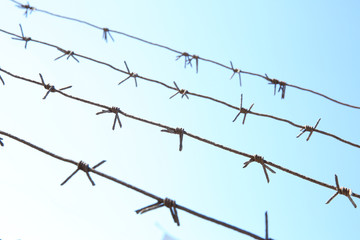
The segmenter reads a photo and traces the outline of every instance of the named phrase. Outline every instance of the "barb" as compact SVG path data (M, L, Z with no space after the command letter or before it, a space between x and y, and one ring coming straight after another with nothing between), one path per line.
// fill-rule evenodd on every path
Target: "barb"
M90 171L90 169L89 164L86 163L82 161L80 161L77 165L78 168L63 182L61 183L61 187L62 186L68 181L80 170L84 171L86 173L89 180L94 187L95 185L95 184L91 177L89 173ZM104 160L95 165L92 169L95 169L107 161Z
M243 168L246 168L250 163L255 162L256 162L262 165L264 173L268 183L270 182L269 175L268 177L267 169L273 173L275 173L273 174L277 173L264 163L264 157L257 155L255 155L251 157L250 160L246 161L244 164Z
M274 85L274 97L276 94L276 86L279 85L279 87L278 92L282 91L281 98L282 99L286 98L285 97L285 95L286 85L287 85L286 82L280 81L276 79L272 79L267 76L267 74L265 74L266 77L269 82L270 80L270 83L268 83Z
M55 61L67 55L67 60L71 57L79 63L79 60L75 57L75 53L73 51L67 50L67 51L63 49L59 48L56 48L64 54L54 59L54 61Z
M28 3L25 5L18 2L14 1L11 0L11 1L16 3L17 4L16 6L21 9L25 9L25 13L23 14L27 17L28 17L28 13L29 14L33 13L31 12L37 10L36 8L29 5L29 3Z
M41 79L42 84L45 89L48 90L44 97L43 98L43 99L47 99L46 98L50 92L57 92L57 91L54 86L55 85L45 84L45 82L42 75L41 74L40 72L39 75ZM73 86L69 86L65 87L58 90L61 91L71 88Z
M243 99L243 94L241 94L241 96L240 109L239 107L240 111L239 112L234 119L233 122L235 122L241 113L244 113L244 117L242 123L243 125L245 122L245 120L248 113L251 113L251 110L254 104L254 103L252 104L248 110L242 107Z
M176 129L168 127L169 128L161 130L161 132L165 132L173 134L178 134L179 136L179 151L182 151L183 147L183 135L186 134L186 133L183 128L176 128Z
M117 84L119 85L126 81L127 80L132 77L134 78L136 88L138 86L137 84L137 80L136 78L140 76L136 73L132 72L131 73L126 62L125 60L124 62L127 69L127 73L129 76Z
M274 240L271 238L269 238L268 227L268 213L266 210L265 215L265 240Z
M105 113L114 113L115 115L113 124L112 129L113 130L115 129L116 123L117 121L121 129L122 127L122 126L119 115L117 114L121 113L121 112L120 108L116 107L111 107L106 110L102 110L101 112L96 113L96 115L99 115Z
M185 69L188 64L189 64L190 60L190 54L186 52L184 52L182 53L176 57L176 61L180 59L182 57L184 57L184 67Z
M103 39L107 42L108 42L107 37L109 35L113 42L114 40L112 36L111 37L110 30L107 28L103 28Z
M177 92L170 97L169 99L171 99L175 96L180 93L181 94L181 98L183 98L185 96L188 100L189 98L187 94L188 94L188 91L183 89L180 89L176 83L175 81L173 82L176 88Z
M195 59L196 65L196 73L198 73L199 58L199 56L197 55L193 55L189 58L188 63L188 65L189 63L192 68L192 63L190 62L194 59Z
M169 208L174 221L178 226L180 226L180 222L178 216L176 208L177 206L175 201L168 198L164 198L166 199L159 201L156 203L140 209L135 211L138 214L142 214L147 212L164 206Z
M90 172L126 187L137 192L156 200L161 203L165 206L169 208L173 217L174 221L177 220L176 222L179 226L179 221L177 213L177 209L182 210L202 219L208 221L218 224L226 228L231 229L238 232L258 240L264 240L263 238L250 232L221 221L214 218L209 217L205 215L180 205L169 199L163 199L151 193L111 176L97 170L95 169L105 162L105 160L100 162L92 168L89 167L89 165L81 161L79 163L73 160L62 157L46 150L31 143L1 130L0 129L0 134L6 136L24 144L45 154L62 161L73 164L78 166L77 170L66 180L69 180L79 170L84 170L92 184L95 185L89 174ZM66 183L65 181L62 185Z
M30 37L25 37L23 31L21 24L19 24L21 32L21 37L14 37L11 39L16 40L25 41L25 50L27 47L27 43L32 40L31 39Z
M181 55L176 57L176 61L183 56L185 57L185 65L190 64L192 59L196 59L196 68L197 68L196 72L198 73L198 61L200 60L211 63L218 66L229 70L234 71L233 66L228 66L214 60L203 58L196 55L192 55L186 52L176 50L167 46L149 41L120 31L114 30L109 30L109 32L115 33L150 45L162 48ZM104 31L104 28L95 25L86 21L81 20L61 15L44 10L32 7L28 5L24 5L14 0L9 0L17 4L18 7L27 9L25 14L27 17L27 10L35 11L47 14L56 17L76 22L88 25L88 26ZM334 99L316 91L283 82L280 82L284 85L280 85L282 92L282 96L285 96L285 90L286 86L294 88L314 94L341 105L346 106L351 108L360 109L360 106L351 105ZM241 73L254 76L259 77L271 82L271 80L267 76L256 73L245 71L241 71Z
M339 184L337 175L335 173L336 190L337 192L325 203L328 204L339 194L346 196L350 201L354 207L355 208L357 208L357 206L351 197L352 193L352 190L348 188L344 187L340 187Z
M5 84L5 83L1 75L0 76L0 81L1 81L4 86ZM0 67L0 69L1 69L1 68Z
M4 147L4 143L2 142L3 140L4 139L0 137L0 146Z
M196 73L198 73L198 66L200 57L197 55L190 55L190 54L186 52L182 52L181 54L176 57L176 61L180 59L182 57L184 57L184 67L185 69L187 65L191 65L189 66L192 67L192 60L196 59L195 60L196 64Z
M230 76L230 80L235 76L233 75L238 74L239 78L240 87L242 86L241 77L241 70L237 68L234 68L233 65L232 61L230 61L231 67L231 68L233 71L233 73L231 77Z
M247 113L259 116L273 119L279 121L285 122L295 127L302 129L304 125L297 124L289 120L274 116L267 114L248 111ZM124 74L129 74L129 71L125 71L118 68L108 63L88 57L83 55L77 54L73 52L73 55L99 64L104 65L116 71L120 72ZM187 91L187 94L210 100L240 111L242 109L237 107L223 101L207 96L201 94L193 93ZM354 147L360 148L360 145L341 138L333 134L323 131L316 129L313 131L336 139L342 142L350 145ZM160 81L153 79L141 76L136 74L136 78L138 78L154 83L158 84L169 89L176 90L177 89ZM55 45L48 43L32 39L32 41L37 43L58 49L63 49ZM22 37L12 33L8 32L1 29L0 28L0 32L17 37ZM126 79L119 83L119 84L126 80ZM137 83L135 82L135 83L137 87Z
M265 215L265 239L268 240L269 239L268 236L268 214L266 210Z
M307 131L309 131L310 132L308 137L307 137L306 141L308 141L318 125L321 119L320 117L319 119L314 127L312 127L308 125L307 125L303 127L302 128L300 131L303 131L297 135L297 139L298 138Z
M226 151L249 158L252 160L252 158L261 162L262 161L261 165L265 166L265 168L271 171L268 167L273 167L299 178L311 182L320 186L334 190L338 189L336 187L317 180L306 176L271 162L264 159L255 158L254 156L247 153L236 150L231 148L214 142L185 131L183 131L183 135L186 135L192 138L205 143ZM172 133L175 132L180 131L173 128L160 123L158 123L142 118L121 111L117 113L119 113L126 117L155 126L162 128L166 132ZM110 109L111 107L98 103L88 100L67 94L61 91L55 90L63 96L71 99L77 101L97 107L106 109ZM4 72L10 76L35 84L42 86L43 84L33 80L15 75L1 68L0 71ZM360 195L352 192L352 196L360 199ZM179 205L178 204L178 209L181 209ZM252 162L254 161L250 161L249 164Z

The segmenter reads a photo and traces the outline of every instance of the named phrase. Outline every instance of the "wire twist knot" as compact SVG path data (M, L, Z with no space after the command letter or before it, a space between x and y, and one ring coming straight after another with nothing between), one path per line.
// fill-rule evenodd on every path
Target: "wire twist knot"
M264 173L266 177L268 184L270 181L267 171L268 170L275 174L276 172L268 166L267 166L265 162L264 157L257 155L253 155L249 160L245 162L243 168L246 168L250 163L255 162L256 162L262 165Z
M318 125L321 119L322 118L319 118L315 126L314 127L307 125L306 125L300 129L301 132L297 135L297 139L298 138L307 131L310 133L306 140L307 141L308 141Z
M196 63L196 73L198 73L198 68L199 56L197 55L190 55L189 53L185 52L181 53L183 54L177 56L176 60L178 60L182 57L184 57L185 61L184 63L184 67L185 69L187 65L190 65L192 68L192 60L195 59Z
M33 10L34 11L37 9L34 7L29 5L29 3L25 4L27 5L16 2L18 8L25 9L25 13L24 14L27 18L28 14L31 14Z
M96 113L96 115L98 115L106 113L114 113L115 115L113 124L112 129L113 130L115 129L116 123L117 121L120 127L121 128L122 128L122 124L120 120L119 113L121 113L121 112L120 108L116 107L112 107L106 110L102 110L101 112Z
M81 160L78 164L78 169L79 169L87 173L88 173L90 168L89 166L90 165L82 161Z
M161 132L165 132L174 134L178 134L179 136L179 151L182 151L183 147L183 135L186 133L183 128L175 128L177 129L172 128L169 128L161 130Z
M241 100L240 105L239 112L234 119L233 122L235 122L238 117L239 117L241 113L244 113L244 117L242 123L243 125L245 122L247 114L251 112L252 106L253 108L254 103L251 105L249 109L244 108L242 107L243 101L243 94L241 94Z
M268 83L274 85L274 95L276 95L276 88L278 84L279 86L278 92L282 91L281 98L282 99L286 98L285 97L285 95L286 87L287 83L274 78L273 79L269 78L267 74L265 74L266 78L266 80L271 81Z
M175 81L173 82L176 88L177 92L170 97L169 99L171 99L176 96L176 95L180 93L181 94L181 98L183 98L185 96L188 100L189 98L187 94L188 94L188 91L184 89L180 89L176 83Z
M230 61L231 67L231 68L233 71L233 73L231 77L230 76L230 80L235 76L233 75L238 74L239 78L239 82L240 86L242 86L241 77L241 70L237 68L234 68L232 61Z
M185 61L184 62L184 68L186 68L187 62L188 64L190 58L190 54L186 52L181 53L183 54L177 56L176 58L176 62L178 60L182 57L184 57Z
M79 61L75 56L75 52L70 50L65 50L58 47L56 48L64 54L54 59L54 61L55 61L65 56L67 56L67 60L71 57L79 63Z
M170 209L171 214L175 223L179 226L180 226L180 223L176 208L177 206L175 201L171 199L167 198L163 199L165 200L158 200L158 202L154 204L147 206L136 211L137 214L142 214L147 212L164 206Z
M114 40L111 34L110 33L110 29L106 28L103 28L103 39L107 42L108 41L107 38L108 34L112 40L113 42Z
M25 50L27 47L27 43L32 40L31 37L25 37L23 31L21 24L19 24L21 32L21 37L19 36L11 38L14 40L24 41L25 43Z
M81 161L77 164L77 168L62 184L61 182L61 186L62 186L68 181L80 170L81 170L85 172L89 180L94 187L95 185L95 184L91 177L89 173L90 172L95 169L107 161L104 160L100 162L90 169L89 164L85 163L86 162Z
M124 62L127 69L128 77L127 76L126 78L117 84L119 85L121 84L130 78L133 77L135 82L135 86L137 87L138 86L137 83L137 77L138 77L140 76L136 73L132 72L131 73L126 62L125 60Z
M43 99L46 99L50 92L55 92L59 91L59 92L70 88L73 86L68 86L60 89L58 90L57 91L54 85L46 84L45 83L45 82L41 74L42 73L39 73L42 83L43 87L47 90L48 90L46 94L44 95Z
M350 201L354 207L355 208L357 208L357 206L351 197L352 195L352 190L350 188L342 187L339 186L338 178L336 174L335 173L336 190L337 192L325 203L328 204L339 194L346 196Z

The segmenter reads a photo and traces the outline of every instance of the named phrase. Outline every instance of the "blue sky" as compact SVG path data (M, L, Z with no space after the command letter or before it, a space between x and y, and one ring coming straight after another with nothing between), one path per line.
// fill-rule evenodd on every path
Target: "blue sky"
M122 117L123 128L112 131L113 114L95 115L100 109L67 99L57 94L51 94L44 100L45 89L1 74L7 85L0 87L1 129L57 154L78 161L83 160L92 166L104 159L108 161L99 170L162 197L168 197L189 208L234 225L264 237L264 213L268 210L270 237L277 239L327 239L356 238L359 229L358 212L345 196L338 196L328 205L324 204L335 192L277 170L275 175L270 173L270 184L266 182L261 166L254 163L243 169L245 158L184 136L184 151L178 152L178 136L160 132L160 128ZM358 71L360 60L359 40L360 4L356 1L292 1L109 1L34 1L29 4L41 9L88 21L97 25L124 32L177 49L215 60L228 65L231 59L235 67L314 90L351 104L360 105ZM118 106L125 112L174 127L182 127L189 132L243 152L264 156L266 160L335 186L334 174L338 174L340 185L360 193L358 149L315 132L307 143L307 133L297 139L299 129L271 119L248 115L245 124L241 124L242 116L233 124L236 111L213 102L192 96L188 99L177 96L169 100L174 91L138 79L138 88L131 79L118 86L125 75L83 59L78 63L64 58L53 61L61 52L29 41L26 51L22 42L12 40L10 36L0 33L0 67L13 73L39 81L39 72L45 80L59 88L72 85L67 93L111 106ZM238 233L179 211L181 227L173 223L169 210L164 208L138 216L134 211L155 201L97 176L93 176L96 186L92 186L82 171L61 188L60 183L75 170L74 166L56 160L4 136L5 147L0 149L0 188L2 194L0 208L0 240L81 239L138 239L161 240L166 232L176 239L252 239ZM230 80L231 72L210 63L200 62L198 75L191 67L183 68L184 60L175 61L177 54L114 34L115 41L104 42L101 31L81 24L52 17L35 11L26 18L13 2L0 1L0 29L20 34L19 23L26 35L112 64L124 70L124 60L133 72L173 85L173 80L182 88L238 105L242 93L244 107L254 106L252 110L288 119L302 125L313 125L321 118L318 128L360 144L358 126L359 110L344 107L312 94L288 87L283 101L278 93L273 97L273 87L260 78L242 74L242 88L236 77Z

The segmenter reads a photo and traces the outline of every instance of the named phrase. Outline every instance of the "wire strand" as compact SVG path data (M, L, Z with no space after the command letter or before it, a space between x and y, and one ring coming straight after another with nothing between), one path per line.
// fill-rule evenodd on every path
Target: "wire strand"
M76 56L99 64L104 65L112 69L121 73L126 74L131 78L133 73L123 70L108 63L86 56L77 53L72 51L67 51L60 47L53 44L34 39L28 38L32 41L49 47L55 48L60 51L73 57ZM274 116L273 115L254 112L255 111L246 110L246 113L262 117L270 118L278 121L285 122L293 126L301 129L305 126L298 124L286 119ZM209 100L240 111L243 109L230 104L212 97L196 93L191 92L186 90L186 94L184 96L190 95ZM340 137L334 134L325 131L319 130L316 127L313 131L333 138L344 143L352 146L360 149L360 145L347 140ZM150 82L160 85L164 87L172 90L179 91L176 87L171 86L158 80L153 79L136 74L136 78L138 78ZM0 29L0 32L19 38L24 37L19 35Z
M207 216L203 214L199 213L184 206L176 204L176 208L203 219L217 224L229 229L231 229L238 232L258 240L264 240L264 238L243 229L237 227L216 219ZM94 169L97 167L93 167L88 169L89 172L92 172L97 175L117 183L137 192L149 197L158 201L164 201L164 199L142 189L123 181L99 171ZM17 137L11 134L4 131L0 130L0 135L3 135L13 139L24 144L45 154L62 161L76 165L80 164L73 160L65 158L46 150L31 143L23 139Z
M254 76L262 78L269 82L269 83L280 82L279 80L269 78L266 74L264 75L259 74L232 68L234 67L232 65L230 66L225 65L214 60L209 59L205 58L195 55L189 54L186 52L179 51L164 45L152 42L120 31L114 30L107 28L103 28L96 25L83 20L81 20L74 18L65 16L48 11L33 7L31 7L28 5L24 5L19 2L14 0L9 0L15 3L20 7L25 8L26 10L30 9L31 11L35 11L47 14L51 16L68 20L84 24L89 26L103 31L110 32L125 36L132 39L154 46L159 47L178 54L187 54L187 56L191 56L197 59L196 61L200 60L214 64L221 67L232 71L237 70L239 74L245 74ZM326 95L310 89L305 88L284 82L281 82L281 85L290 87L317 95L331 101L341 105L356 109L360 109L360 106L357 106L342 102ZM282 98L284 98L285 93L285 89L284 87ZM188 62L191 66L191 58ZM27 8L23 6L28 6ZM198 68L198 63L196 65Z
M264 169L268 165L278 169L282 171L297 177L313 183L332 190L337 190L336 186L331 185L309 177L286 168L271 162L267 161L262 158L263 164ZM253 159L256 155L252 155L217 143L212 141L193 134L184 130L183 134L197 140L232 153L243 156L247 158ZM65 97L78 101L105 109L109 110L113 108L113 107L108 106L78 97L70 95L54 88L54 91L60 94ZM142 122L165 129L175 129L166 125L149 120L129 114L119 109L118 113L126 117ZM42 85L42 84L33 80L13 74L1 68L0 71L5 73L10 76L19 79L38 85ZM356 193L352 192L351 196L353 196L360 199L360 195Z

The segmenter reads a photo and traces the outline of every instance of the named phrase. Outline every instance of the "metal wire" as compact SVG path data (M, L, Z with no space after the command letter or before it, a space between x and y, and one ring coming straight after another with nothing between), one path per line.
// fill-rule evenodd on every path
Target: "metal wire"
M327 188L334 190L338 192L338 188L337 187L306 176L271 162L266 160L262 157L257 155L252 155L220 144L212 141L193 134L187 131L182 131L182 134L197 140L208 144L232 153L243 156L261 164L263 168L270 170L269 166L273 167L297 177L302 179ZM54 89L54 92L58 93L65 97L104 109L111 111L114 107L107 106L103 104L98 103L78 97L70 95L59 90ZM119 108L118 113L126 117L149 124L164 129L171 129L176 132L176 128L173 128L160 123L159 123L139 117L130 114L123 111ZM1 68L0 71L5 73L10 76L19 79L35 84L42 86L42 83L24 77L18 76L7 71ZM352 192L351 195L352 196L360 199L360 195L356 193ZM243 164L245 168L250 162L248 161ZM264 171L267 176L266 170L264 170Z
M137 86L136 78L158 84L169 89L177 91L172 97L178 93L182 94L182 98L184 96L190 95L213 101L234 109L238 110L243 113L248 114L269 118L279 121L288 123L289 124L300 129L304 129L306 127L303 125L297 124L289 120L268 114L258 113L250 110L241 107L240 108L225 102L212 97L188 91L189 90L179 89L175 83L175 87L166 84L158 80L153 79L135 74L137 73L130 72L128 66L127 70L123 70L105 62L89 57L79 54L73 51L65 50L58 46L45 42L30 38L32 40L28 40L50 47L55 48L64 54L54 60L56 60L66 55L73 57L77 61L79 60L75 58L75 56L81 58L106 66L114 70L123 73L129 76L118 84L122 83L131 77L135 78L135 85ZM347 140L340 137L334 134L324 131L317 129L313 129L313 131L333 138L337 140L357 148L360 148L360 145ZM13 33L0 29L0 32L19 38L24 37ZM243 121L244 123L245 117ZM128 65L125 63L126 66Z
M110 32L125 36L132 39L154 46L156 46L181 55L177 57L178 60L181 56L185 56L185 66L188 65L192 66L191 60L196 59L196 72L198 72L198 61L200 60L211 63L239 74L240 84L241 86L241 79L240 74L245 74L259 77L264 79L270 83L270 84L274 84L274 88L276 89L276 85L279 84L279 91L282 91L281 99L285 98L285 92L286 86L311 93L322 97L326 99L341 105L346 106L351 108L360 109L360 106L357 106L342 102L326 95L310 89L305 88L277 80L277 79L268 77L267 74L263 75L246 71L241 70L234 67L230 60L230 66L225 65L216 61L198 56L199 55L190 54L185 51L179 51L164 45L152 42L120 31L114 30L107 28L100 27L94 24L90 23L86 21L53 13L49 11L33 7L28 4L26 5L14 0L9 0L17 4L17 7L24 9L26 11L24 15L28 17L28 11L32 12L33 11L44 13L52 16L76 22L81 23L100 30L103 31L103 37L107 42L107 33L113 39Z
M92 168L88 167L88 164L81 161L79 162L69 159L53 153L42 148L30 142L13 135L4 131L0 130L0 134L8 137L24 144L45 154L62 161L78 166L77 170L60 185L64 185L78 170L82 170L86 172L90 181L95 185L90 177L89 172L91 172L97 175L117 183L137 192L154 199L161 203L167 204L168 202L171 204L171 207L181 210L198 217L203 219L233 230L258 240L265 240L265 239L257 235L245 230L208 216L205 215L178 204L173 201L170 202L167 198L164 199L142 189L111 176L97 170L95 168L99 166L106 161L101 162ZM267 224L266 227L267 230Z

